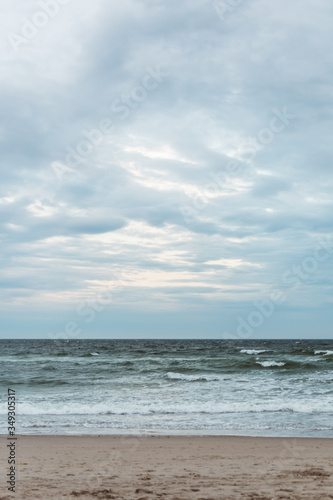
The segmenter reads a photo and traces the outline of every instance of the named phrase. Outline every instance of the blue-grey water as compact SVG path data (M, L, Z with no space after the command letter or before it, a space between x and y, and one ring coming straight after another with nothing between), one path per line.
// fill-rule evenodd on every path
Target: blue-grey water
M279 340L81 340L61 341L39 340L1 340L0 345L0 381L3 400L0 409L0 433L6 433L6 396L8 387L15 389L17 397L17 433L73 434L138 433L222 434L288 436L312 436L333 437L333 340Z

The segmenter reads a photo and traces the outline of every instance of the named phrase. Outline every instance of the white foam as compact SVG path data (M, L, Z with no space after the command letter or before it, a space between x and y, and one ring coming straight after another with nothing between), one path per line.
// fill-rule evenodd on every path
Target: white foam
M285 364L284 362L268 361L264 361L260 362L261 361L256 361L256 363L264 367L282 366L286 365Z
M187 416L195 414L217 415L221 414L238 413L287 412L297 412L308 413L315 412L331 412L331 401L327 398L326 400L315 398L310 405L306 396L299 400L292 400L286 397L273 398L266 400L253 399L252 393L249 389L247 400L222 402L198 400L191 400L187 398L183 400L175 401L174 397L168 398L164 402L157 398L153 400L146 400L142 403L133 401L122 401L106 403L97 402L89 404L79 403L70 404L57 402L51 403L38 403L33 405L27 402L20 403L20 411L21 425L26 418L33 419L35 423L46 423L52 421L53 417L60 417L70 423L76 420L86 421L89 416L94 421L110 421L110 419L121 418L126 415L148 416L152 415L156 417L171 414ZM42 421L35 418L43 415L47 418Z
M191 375L189 375L172 372L168 372L166 376L170 379L176 380L193 381L216 381L220 380L218 377L214 376Z
M259 354L263 352L267 352L267 350L263 350L249 349L243 349L239 352L241 353L251 355L255 355Z

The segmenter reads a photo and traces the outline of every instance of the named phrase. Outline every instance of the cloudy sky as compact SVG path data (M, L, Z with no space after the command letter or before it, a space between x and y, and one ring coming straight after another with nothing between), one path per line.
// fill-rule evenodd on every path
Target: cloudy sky
M0 7L1 39L1 162L0 221L1 263L1 337L79 338L190 337L213 338L300 337L324 338L332 335L332 191L333 5L330 0L223 0L95 0L39 0L3 0Z

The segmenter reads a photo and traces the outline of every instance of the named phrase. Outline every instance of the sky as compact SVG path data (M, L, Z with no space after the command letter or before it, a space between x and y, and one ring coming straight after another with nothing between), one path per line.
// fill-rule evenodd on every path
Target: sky
M333 259L332 196L333 5L330 0L280 0L274 3L261 0L95 0L2 0L0 8L0 96L2 123L0 127L1 163L0 206L0 306L0 338L82 339L87 338L332 338L332 263Z

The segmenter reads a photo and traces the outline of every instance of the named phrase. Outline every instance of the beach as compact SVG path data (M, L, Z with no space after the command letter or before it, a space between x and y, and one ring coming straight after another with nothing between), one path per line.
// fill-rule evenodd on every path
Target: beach
M253 500L308 499L333 499L333 440L318 438L284 438L225 436L102 436L64 436L18 435L16 443L17 471L15 494L8 492L2 475L0 499L61 499L78 498L83 500L92 498L126 500L164 499L169 500L192 500L249 499ZM7 471L7 435L2 435L0 455Z

